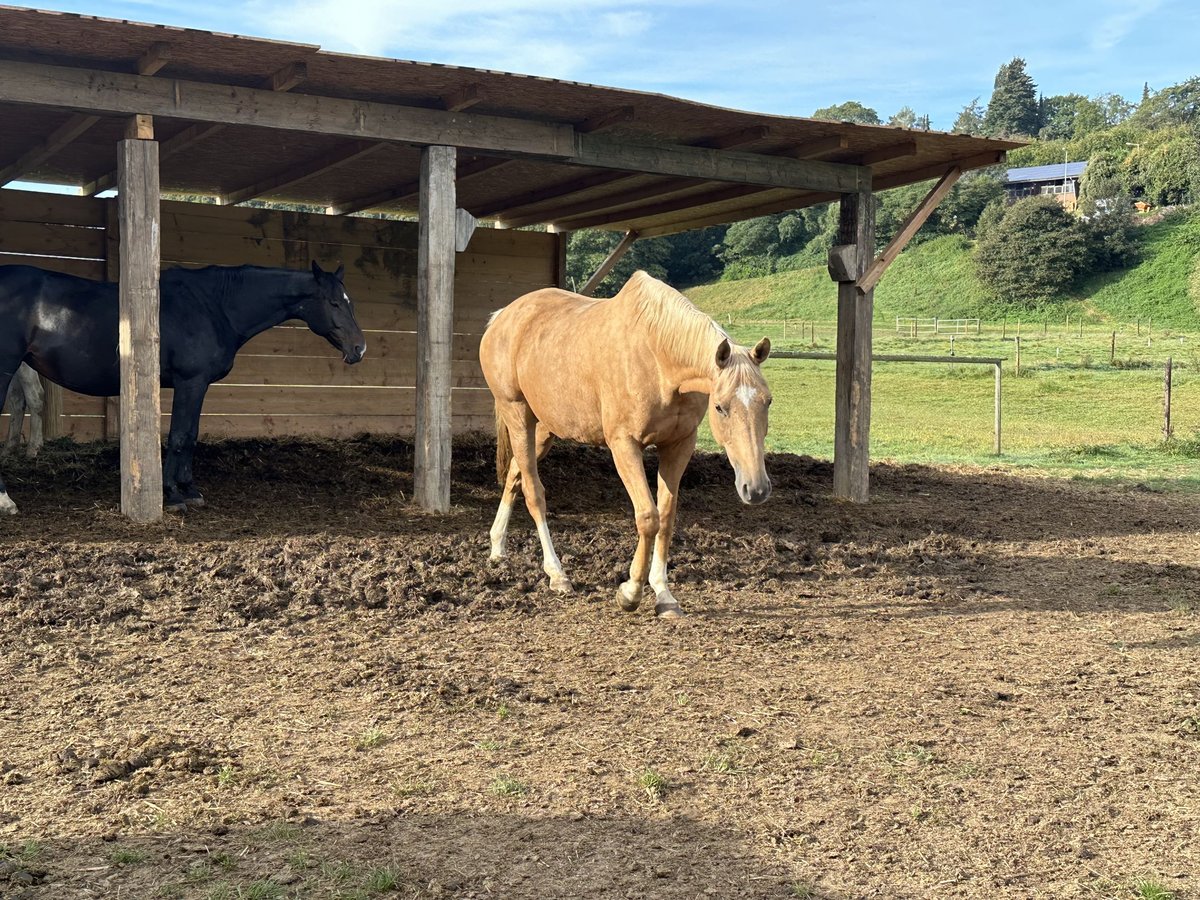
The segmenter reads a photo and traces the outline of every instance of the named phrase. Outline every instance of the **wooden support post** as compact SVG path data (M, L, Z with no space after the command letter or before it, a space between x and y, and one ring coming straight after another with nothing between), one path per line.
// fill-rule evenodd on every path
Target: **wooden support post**
M869 433L871 402L873 289L863 291L855 284L871 264L875 245L874 199L870 190L841 195L838 246L831 251L830 273L838 283L838 316L836 350L834 479L834 496L857 502L866 502L869 495Z
M1173 362L1171 357L1168 357L1165 364L1164 381L1164 415L1163 436L1164 440L1169 440L1172 436L1171 411L1172 373Z
M421 150L419 215L416 416L414 475L414 498L421 507L438 512L447 512L450 506L452 362L456 218L455 147L429 146Z
M569 289L567 269L567 255L570 236L571 232L558 232L555 236L556 243L555 248L555 267L554 274L556 286L565 290Z
M121 376L121 511L135 522L146 523L160 520L164 511L160 431L160 357L159 306L160 232L158 145L154 140L133 138L118 142L118 211L121 241L119 345Z
M1002 417L1001 411L1002 387L1002 365L998 360L995 365L994 406L994 452L997 456L1001 455Z
M585 296L592 296L593 292L627 252L638 237L638 231L629 230L584 286L580 289L579 293Z

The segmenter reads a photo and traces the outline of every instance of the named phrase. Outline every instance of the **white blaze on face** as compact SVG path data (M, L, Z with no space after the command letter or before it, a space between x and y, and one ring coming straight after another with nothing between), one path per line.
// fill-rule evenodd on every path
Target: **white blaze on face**
M737 388L736 395L737 399L741 401L744 406L749 407L759 393L759 389L751 385L742 385Z

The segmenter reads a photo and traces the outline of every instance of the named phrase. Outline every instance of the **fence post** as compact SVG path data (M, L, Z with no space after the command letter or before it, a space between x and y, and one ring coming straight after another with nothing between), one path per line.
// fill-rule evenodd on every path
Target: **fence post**
M1001 455L1001 430L1002 424L1001 407L1002 385L1002 364L998 361L995 366L995 388L994 411L994 451L997 456Z
M1083 336L1083 316L1080 315L1078 325L1078 335L1081 339Z
M1137 330L1136 333L1139 337L1141 333L1141 328L1140 315L1136 321L1136 326Z
M1019 340L1021 332L1021 321L1019 318L1016 323L1016 336Z
M1069 334L1070 332L1070 318L1069 313L1066 316L1066 323L1064 329L1064 333Z
M1020 351L1021 339L1019 335L1015 337L1015 374L1019 376L1020 372L1021 358Z
M1115 357L1116 335L1116 331L1112 332L1110 350L1110 366L1115 364Z
M950 356L954 357L955 353L955 337L952 333L950 336Z
M1172 358L1168 357L1165 364L1164 385L1164 419L1163 432L1164 440L1168 440L1172 437L1171 414L1172 363Z
M1003 320L1002 329L1002 340L1005 340L1007 336L1007 319L1006 316Z

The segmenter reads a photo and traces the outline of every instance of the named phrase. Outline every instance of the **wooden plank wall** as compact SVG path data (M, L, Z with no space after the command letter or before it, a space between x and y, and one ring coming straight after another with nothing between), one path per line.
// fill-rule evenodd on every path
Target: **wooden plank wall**
M230 375L209 390L201 423L202 438L296 435L346 437L361 433L412 435L415 417L417 223L164 202L162 212L162 267L243 264L307 268L313 258L327 269L346 264L345 282L367 340L367 357L356 366L347 366L333 347L297 322L269 330L244 346ZM527 291L556 284L556 246L553 234L478 228L467 250L456 259L453 373L453 425L456 433L493 428L492 402L478 366L479 338L490 314ZM114 201L38 194L0 190L0 263L25 262L96 278L117 276L118 244ZM105 438L106 400L64 392L62 433L83 441ZM164 432L172 396L169 389L162 398ZM32 257L28 254L60 254L73 258Z

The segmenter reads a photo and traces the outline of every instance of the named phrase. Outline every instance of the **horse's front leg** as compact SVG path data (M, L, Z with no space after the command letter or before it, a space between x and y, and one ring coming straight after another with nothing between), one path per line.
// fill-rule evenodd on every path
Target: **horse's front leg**
M8 495L2 477L0 477L0 514L15 515L18 511L16 505ZM0 407L2 407L7 394L12 375L4 370L0 363ZM10 428L14 427L10 423Z
M694 431L690 436L674 444L659 447L658 498L659 530L656 538L649 579L656 596L655 613L663 618L678 618L685 615L669 589L667 574L668 553L674 530L680 481L695 448L696 436Z
M617 594L617 603L623 610L631 612L636 610L640 604L650 565L652 548L659 531L659 515L645 473L642 446L630 437L608 442L618 472L633 504L638 535L638 543L630 569L630 579L619 587Z
M208 383L200 378L189 381L176 383L164 467L164 490L166 494L165 507L170 511L183 512L190 506L204 506L204 499L193 485L192 462L198 431L200 414Z

